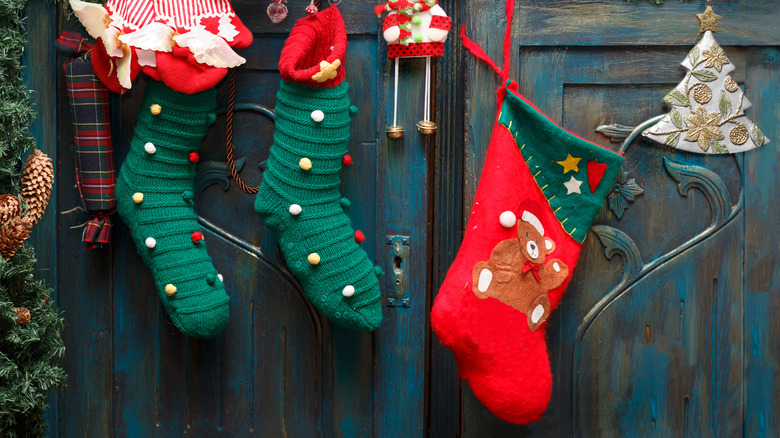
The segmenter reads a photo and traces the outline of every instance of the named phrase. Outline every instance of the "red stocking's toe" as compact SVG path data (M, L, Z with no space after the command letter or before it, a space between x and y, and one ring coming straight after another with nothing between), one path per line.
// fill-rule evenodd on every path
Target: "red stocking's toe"
M195 94L215 87L226 75L228 70L224 68L216 68L208 66L196 65L183 56L178 56L173 53L157 52L157 71L161 79L166 85L175 90L187 94Z

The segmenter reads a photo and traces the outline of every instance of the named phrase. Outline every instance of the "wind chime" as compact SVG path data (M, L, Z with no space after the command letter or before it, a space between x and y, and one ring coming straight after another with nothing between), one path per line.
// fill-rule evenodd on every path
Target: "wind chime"
M437 0L391 0L386 3L376 6L375 11L378 17L384 12L389 12L383 21L383 36L388 44L388 59L394 59L394 91L393 124L386 129L387 138L396 139L403 137L404 130L397 122L398 92L399 58L426 58L424 108L423 120L417 122L417 129L420 133L428 135L434 133L437 127L436 123L431 120L431 58L444 56L444 44L451 26L451 21L442 8L437 4Z

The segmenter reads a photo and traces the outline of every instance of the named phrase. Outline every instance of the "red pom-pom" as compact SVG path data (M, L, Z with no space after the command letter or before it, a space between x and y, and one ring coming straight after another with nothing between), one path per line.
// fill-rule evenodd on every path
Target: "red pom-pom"
M362 231L358 230L355 233L355 241L358 243L360 243L364 241L365 240L365 236Z
M342 161L343 165L348 166L352 164L352 159L350 155L349 154L345 154Z
M198 243L204 239L204 238L201 232L194 232L191 237L193 242L196 243Z
M189 160L194 163L198 161L199 159L199 155L195 152L193 152L189 154Z

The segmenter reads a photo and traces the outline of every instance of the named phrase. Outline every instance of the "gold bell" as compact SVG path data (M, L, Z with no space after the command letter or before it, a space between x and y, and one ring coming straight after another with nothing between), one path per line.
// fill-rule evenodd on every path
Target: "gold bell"
M386 128L386 136L390 139L398 139L402 138L404 134L404 128L398 125L393 125Z
M432 134L436 131L437 127L436 123L432 121L426 120L422 120L417 123L417 129L421 134L428 135Z

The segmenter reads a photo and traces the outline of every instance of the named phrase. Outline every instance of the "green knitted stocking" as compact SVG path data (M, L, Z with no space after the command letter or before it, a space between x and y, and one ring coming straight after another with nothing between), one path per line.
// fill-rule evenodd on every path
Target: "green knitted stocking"
M209 256L193 208L193 183L197 153L210 125L215 121L216 93L215 89L192 95L179 93L158 82L151 82L146 90L128 155L122 166L117 183L116 191L118 212L129 228L139 254L152 273L162 302L173 323L186 335L203 338L213 338L223 329L229 318L228 298L220 276L215 269Z
M255 209L269 228L273 229L289 268L299 281L312 303L334 323L356 330L374 330L382 320L379 288L377 278L381 270L370 262L366 253L356 243L356 236L343 209L349 202L340 195L340 172L347 152L350 118L348 87L346 81L332 88L318 88L282 81L277 97L274 142L255 204Z

